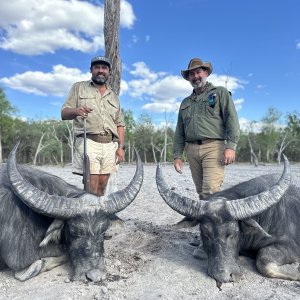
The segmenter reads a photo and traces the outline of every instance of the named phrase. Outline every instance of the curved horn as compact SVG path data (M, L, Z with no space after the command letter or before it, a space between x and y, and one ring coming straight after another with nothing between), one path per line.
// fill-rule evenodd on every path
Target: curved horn
M161 167L158 163L156 173L156 182L158 190L164 201L173 209L182 215L187 216L193 218L197 218L203 214L203 208L207 201L201 200L194 200L184 196L181 196L170 189L166 183L162 175Z
M261 193L241 199L229 201L226 201L226 206L227 204L229 214L235 219L238 220L249 218L254 216L258 214L277 203L281 198L284 194L288 188L291 181L291 177L289 167L289 163L287 157L283 154L284 160L284 169L281 177L276 184L267 190Z
M14 147L9 156L7 164L8 172L8 176L12 187L17 196L28 206L39 213L47 215L56 218L67 219L77 215L98 210L108 214L119 212L131 203L137 195L141 187L143 179L143 167L139 155L135 149L136 160L137 162L135 174L132 180L126 188L106 196L100 197L86 192L77 198L70 198L65 196L51 195L38 189L25 179L20 173L17 167L16 158L16 153L19 143Z

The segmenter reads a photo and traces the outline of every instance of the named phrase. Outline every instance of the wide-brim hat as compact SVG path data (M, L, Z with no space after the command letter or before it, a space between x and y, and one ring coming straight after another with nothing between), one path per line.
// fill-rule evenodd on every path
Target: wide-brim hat
M199 58L195 58L191 59L186 70L182 70L181 73L184 79L188 80L189 71L199 68L203 68L203 69L207 70L208 74L208 76L212 73L213 69L213 68L210 62L204 62Z
M110 68L111 68L111 64L110 60L106 57L102 56L97 56L91 59L91 68L93 65L100 64L104 64L108 66Z

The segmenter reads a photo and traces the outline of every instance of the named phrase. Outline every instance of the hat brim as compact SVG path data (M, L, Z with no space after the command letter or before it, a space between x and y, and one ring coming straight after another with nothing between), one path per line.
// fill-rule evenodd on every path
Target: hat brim
M189 71L194 70L200 68L204 69L208 72L208 76L212 73L212 69L209 65L205 64L201 65L198 65L186 70L182 70L181 73L182 77L186 80L190 80L188 78L189 75Z

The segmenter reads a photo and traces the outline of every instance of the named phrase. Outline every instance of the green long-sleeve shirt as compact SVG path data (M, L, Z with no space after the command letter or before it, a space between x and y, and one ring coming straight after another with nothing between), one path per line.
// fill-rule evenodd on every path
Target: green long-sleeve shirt
M173 148L174 158L182 156L186 142L191 142L210 138L213 139L221 139L226 141L226 148L235 150L239 139L240 130L237 113L230 93L223 86L216 87L207 82L205 91L199 95L194 92L189 96L183 100L180 106L174 140Z

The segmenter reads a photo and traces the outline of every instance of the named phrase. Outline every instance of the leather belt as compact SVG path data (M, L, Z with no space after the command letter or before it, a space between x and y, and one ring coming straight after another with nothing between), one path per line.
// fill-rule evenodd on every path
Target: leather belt
M221 139L203 139L205 140L200 140L190 141L187 143L191 144L195 144L200 145L205 144L216 141L224 141Z
M88 134L87 132L86 137L89 139L99 143L108 143L112 142L112 134ZM77 137L84 137L84 135L83 133L76 136Z

